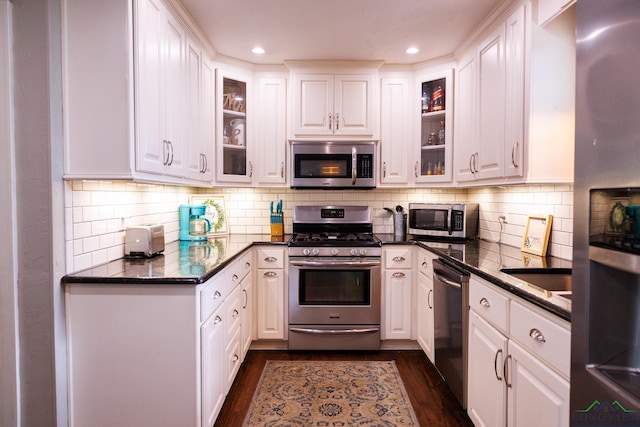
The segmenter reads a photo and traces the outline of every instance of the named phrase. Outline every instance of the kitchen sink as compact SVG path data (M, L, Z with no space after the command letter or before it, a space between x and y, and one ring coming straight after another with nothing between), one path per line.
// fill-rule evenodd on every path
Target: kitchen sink
M571 268L505 268L500 271L520 280L524 281L537 288L550 294L558 292L565 296L572 291Z

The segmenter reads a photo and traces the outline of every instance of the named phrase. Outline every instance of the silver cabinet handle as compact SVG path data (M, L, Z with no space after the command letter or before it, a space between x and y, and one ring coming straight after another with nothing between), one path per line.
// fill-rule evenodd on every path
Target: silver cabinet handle
M396 272L392 274L392 277L397 278L403 278L407 276L404 273L400 272Z
M265 256L264 261L269 262L273 262L277 261L277 258L276 257L268 256L270 257L266 257Z
M232 317L234 317L234 318L239 315L239 314L238 310L234 309L233 312Z
M213 299L217 299L221 297L222 295L217 289L213 295Z
M383 177L386 177L386 168L387 170L386 162L383 162Z
M167 165L170 166L172 165L174 158L174 151L172 142L169 140L167 140L167 143L169 150L168 149L169 157L168 155Z
M244 299L242 308L245 309L247 308L248 304L248 294L246 289L243 289L243 295Z
M517 153L518 155L518 152L519 142L517 141L513 143L512 150L512 165L517 168L518 166L519 168Z
M404 262L406 259L404 257L400 256L397 256L392 259L395 262Z
M249 161L249 177L252 177L253 173L253 165L251 161Z
M490 304L488 300L484 297L479 301L479 303L480 305L486 308L490 308Z
M472 154L469 159L469 165L470 173L474 173L473 164L474 154Z
M505 381L506 387L511 389L512 385L509 381L508 376L508 370L509 360L511 359L512 355L510 354L505 358L503 366L503 374Z
M432 299L433 291L434 290L430 289L428 295L427 301L429 309L433 309Z
M280 172L281 178L284 178L284 162L281 162Z
M216 317L214 319L214 324L218 324L218 323L222 322L222 318L218 315L216 315Z
M235 274L233 274L232 278L232 282L236 282L234 281L238 280L239 276Z
M428 264L427 261L423 261L421 265L422 265L422 267L428 268Z
M503 378L499 375L497 365L498 356L501 354L502 354L503 350L501 349L499 349L496 353L494 359L494 370L496 377L498 381L502 381Z
M340 117L339 113L336 113L336 131L339 130Z
M414 171L415 177L419 177L419 163L417 160L414 167Z
M248 271L251 267L251 263L250 262L246 262L245 267Z
M530 330L529 336L533 339L539 342L541 342L543 343L547 341L541 331L535 328L534 328Z
M234 354L232 361L234 363L238 361L239 360L239 356L236 354Z
M169 150L168 141L165 139L164 138L162 142L163 144L163 165L168 165L169 161Z
M272 271L269 271L264 273L263 277L277 277L277 273Z
M329 117L329 130L333 130L333 126L332 122L333 118L332 114L330 113L328 117Z

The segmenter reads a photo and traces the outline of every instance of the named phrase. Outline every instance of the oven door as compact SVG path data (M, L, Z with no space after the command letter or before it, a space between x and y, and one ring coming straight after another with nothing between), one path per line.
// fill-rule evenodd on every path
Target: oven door
M380 325L380 301L381 295L380 260L376 258L372 260L327 258L315 258L311 260L290 259L289 290L289 325Z

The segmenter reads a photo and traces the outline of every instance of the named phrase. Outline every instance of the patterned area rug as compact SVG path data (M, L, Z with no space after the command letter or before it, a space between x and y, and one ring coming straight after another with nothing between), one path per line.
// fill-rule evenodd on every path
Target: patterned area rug
M397 369L394 361L267 361L248 413L243 424L244 427L274 426L365 426L370 427L419 426L416 417Z

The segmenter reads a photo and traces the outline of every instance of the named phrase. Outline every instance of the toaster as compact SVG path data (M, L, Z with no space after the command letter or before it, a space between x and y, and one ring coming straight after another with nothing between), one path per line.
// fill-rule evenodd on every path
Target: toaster
M136 257L151 257L164 251L165 247L164 236L164 226L160 224L158 225L147 225L127 227L125 231L125 256Z

